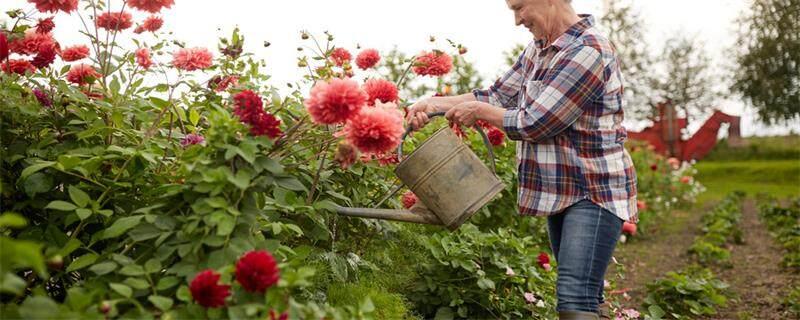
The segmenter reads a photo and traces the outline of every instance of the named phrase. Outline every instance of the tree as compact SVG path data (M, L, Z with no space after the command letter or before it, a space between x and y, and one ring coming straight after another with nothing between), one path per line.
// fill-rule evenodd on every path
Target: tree
M629 1L609 0L605 2L605 12L600 20L600 24L615 48L619 59L625 87L625 96L630 110L634 118L651 118L656 110L652 107L650 83L651 71L648 66L652 65L652 57L648 54L649 46L644 39L645 25L639 13L634 9Z
M655 106L658 102L668 102L679 110L686 119L688 123L694 120L705 118L712 106L712 101L717 95L714 85L716 82L710 68L710 60L707 53L702 45L696 37L687 37L679 33L667 40L661 54L657 59L659 65L650 84L652 90L651 105ZM651 109L654 113L656 108Z
M742 26L739 33L737 46L740 50L736 59L737 67L734 71L733 91L741 94L757 109L761 121L768 124L800 117L800 0L760 0L751 2L750 11L742 14L738 22Z

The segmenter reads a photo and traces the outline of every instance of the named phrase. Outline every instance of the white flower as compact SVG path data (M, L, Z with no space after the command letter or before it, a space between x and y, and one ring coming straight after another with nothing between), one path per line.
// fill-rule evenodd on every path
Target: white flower
M608 280L604 280L604 288L610 288L610 282Z
M545 307L545 304L543 300L539 300L536 304L537 307L541 308Z
M637 310L633 309L624 309L623 311L624 315L630 319L637 319L640 317L640 313Z
M619 240L619 242L624 243L626 242L626 235L622 234L621 233Z
M529 303L535 303L537 300L534 294L530 292L525 292L524 295L525 300Z
M509 276L514 276L516 275L514 271L509 267L507 265L506 270L506 275Z

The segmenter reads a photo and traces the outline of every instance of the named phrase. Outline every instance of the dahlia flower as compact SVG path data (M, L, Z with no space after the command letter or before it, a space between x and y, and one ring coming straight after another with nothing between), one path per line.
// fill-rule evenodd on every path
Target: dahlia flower
M418 200L417 196L411 191L410 190L405 192L402 196L401 200L404 208L409 209L415 204Z
M345 62L349 62L352 58L352 57L351 53L347 50L343 48L335 48L332 52L330 57L336 66L342 66Z
M26 74L28 72L32 73L36 71L36 67L27 60L17 59L8 59L7 61L3 61L0 65L0 69L5 72L10 74L11 73L22 75Z
M53 21L53 17L47 17L49 18L41 19L39 20L36 27L36 32L44 34L48 33L54 29L55 25Z
M344 130L347 141L353 145L360 151L364 153L378 154L390 152L401 143L402 135L404 132L402 115L394 103L383 105L378 105L374 108L362 108L360 112L349 120L345 126Z
M152 65L152 61L149 49L147 48L140 48L135 51L136 63L141 67L144 69L149 69Z
M129 28L133 25L132 16L129 12L104 12L97 17L96 22L97 27L100 28L109 30L118 31L124 30Z
M452 58L447 54L437 50L430 52L421 52L416 58L412 69L414 73L423 76L427 75L432 76L442 76L450 72L453 65L452 62Z
M383 103L392 102L396 102L398 99L398 89L392 82L382 79L371 79L364 82L363 89L368 94L367 104L371 106L375 104L376 99Z
M92 80L100 77L101 76L92 66L85 64L77 64L72 66L67 74L67 80L72 83L80 85L86 84Z
M191 145L202 144L205 140L203 136L197 134L191 133L184 136L185 137L181 139L181 144L183 147L187 147Z
M276 284L280 277L280 271L274 258L269 252L262 250L246 252L237 262L235 271L236 281L240 283L245 290L249 292L254 292L263 293L270 287Z
M37 10L41 12L53 12L62 11L68 13L77 9L78 5L78 0L28 0L29 3L35 4Z
M218 284L221 275L210 269L207 269L197 274L190 284L189 288L192 298L200 305L207 308L215 308L225 306L225 300L230 294L230 286Z
M173 59L172 64L177 68L182 70L191 71L209 68L212 64L212 54L207 48L195 47L193 48L184 48L173 53Z
M374 66L379 62L381 58L377 50L373 49L365 49L358 54L355 60L356 64L360 69L365 70Z
M490 142L493 146L498 146L503 144L505 137L505 135L503 131L497 128L492 128L488 131L487 135Z
M74 46L67 47L61 51L61 57L63 61L67 62L71 62L83 59L89 56L90 49L84 45L76 45Z
M174 0L130 0L126 3L131 7L139 10L146 11L152 13L157 13L163 8L170 8L174 4Z
M305 100L305 105L313 121L318 124L333 124L342 123L356 115L366 102L368 98L367 94L359 88L358 84L354 80L334 78L328 82L318 82L311 90L309 98Z
M142 24L133 31L138 34L146 31L149 32L154 32L160 29L163 25L163 19L157 16L150 16L144 20Z

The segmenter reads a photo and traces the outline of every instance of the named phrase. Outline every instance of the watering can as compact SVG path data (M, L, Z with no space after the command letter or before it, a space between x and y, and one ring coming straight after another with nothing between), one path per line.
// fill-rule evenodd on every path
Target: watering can
M336 207L336 212L341 215L436 225L444 226L451 230L455 230L504 188L495 171L495 159L489 139L477 124L474 128L479 132L489 151L492 168L491 172L482 162L449 128L441 128L406 157L403 157L402 141L397 151L399 162L395 169L395 174L418 198L417 203L408 210L365 208ZM427 114L429 118L445 115L445 112L433 112ZM410 126L401 137L403 141L412 132Z

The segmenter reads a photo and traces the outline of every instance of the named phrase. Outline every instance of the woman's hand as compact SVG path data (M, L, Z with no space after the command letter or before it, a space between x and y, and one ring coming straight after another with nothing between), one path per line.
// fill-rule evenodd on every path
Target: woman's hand
M460 124L467 127L473 127L476 121L480 119L480 105L474 101L464 102L454 106L445 114L445 117L452 123Z
M408 108L408 112L406 117L406 121L412 128L414 132L418 130L427 124L430 120L427 115L427 113L434 112L438 111L438 109L433 103L430 98L418 101Z

